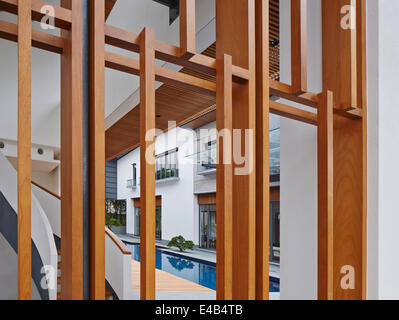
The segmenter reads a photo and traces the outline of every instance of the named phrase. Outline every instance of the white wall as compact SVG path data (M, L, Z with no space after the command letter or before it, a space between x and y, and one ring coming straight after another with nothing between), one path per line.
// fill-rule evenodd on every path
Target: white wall
M399 257L397 247L399 240L398 190L397 185L399 174L399 128L397 122L399 115L399 98L397 94L399 79L399 66L398 62L399 50L399 39L397 35L399 24L397 17L399 10L399 2L395 0L381 0L377 2L368 1L368 31L368 91L369 105L368 118L369 175L368 240L368 297L372 299L399 299Z
M40 145L55 150L59 150L60 144L60 56L57 54L34 48L32 50L32 144ZM18 88L17 43L0 39L0 90L1 94L0 105L0 140L6 144L6 149L9 144L16 148L17 134L17 106ZM59 192L58 183L58 173L52 173L48 174L41 172L35 170L35 164L34 162L32 175L34 179L41 183L52 191ZM17 22L16 16L4 12L0 12L0 19L15 23ZM48 31L40 30L39 23L34 22L33 27L43 32L49 32L57 34L58 30ZM59 0L49 0L47 2L59 5ZM38 155L32 149L32 157L34 158ZM37 158L44 161L45 155ZM8 150L4 153L9 156Z
M60 56L57 54L34 48L32 50L32 143L46 145L56 147L60 147ZM0 112L3 116L0 119L0 138L12 140L17 140L17 43L0 39L0 87L1 93ZM0 19L16 23L16 16L4 12L0 12ZM59 4L59 0L50 0L49 3ZM35 30L40 28L38 23L33 23ZM50 31L39 30L45 32Z
M156 183L156 195L162 197L162 239L168 240L177 235L182 235L187 239L194 241L197 245L198 239L196 231L198 227L198 223L194 217L195 207L195 203L193 183L194 168L190 156L193 152L193 143L192 130L178 128L170 131L157 138L155 146L157 154L170 150L176 147L179 147L178 158L179 176L181 180L177 180L166 182L162 181ZM134 208L132 199L136 198L140 198L140 185L135 189L130 189L126 187L126 181L132 178L132 164L136 163L138 182L140 175L140 149L137 148L122 158L118 160L118 199L123 200L127 199L127 232L134 235ZM182 147L185 141L188 141L189 148ZM176 133L179 141L172 139Z
M280 269L280 281L281 299L317 299L317 131L316 127L287 119L281 118L281 171L280 184L281 192L280 248L281 252ZM321 92L321 0L309 0L308 5L308 90L316 93ZM281 82L290 83L290 0L280 0L281 68ZM286 101L282 101L287 104L295 105ZM309 111L313 109L303 108Z

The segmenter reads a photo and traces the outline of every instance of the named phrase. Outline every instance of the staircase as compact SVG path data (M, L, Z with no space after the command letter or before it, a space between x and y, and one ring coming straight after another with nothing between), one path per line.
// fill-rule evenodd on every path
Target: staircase
M57 275L57 300L61 300L61 250L57 249L58 260ZM115 296L113 292L109 290L106 290L105 295L105 299L108 300L115 300Z

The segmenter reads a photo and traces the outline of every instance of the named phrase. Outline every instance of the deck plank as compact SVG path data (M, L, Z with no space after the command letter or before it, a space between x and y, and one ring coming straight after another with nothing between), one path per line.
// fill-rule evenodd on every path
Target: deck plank
M156 291L159 292L196 292L214 292L214 290L208 288L195 283L173 275L164 271L156 269ZM140 263L136 261L132 260L132 292L140 292Z

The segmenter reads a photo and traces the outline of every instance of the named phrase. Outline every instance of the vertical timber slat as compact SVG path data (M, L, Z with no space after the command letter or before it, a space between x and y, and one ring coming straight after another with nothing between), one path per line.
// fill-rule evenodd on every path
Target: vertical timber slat
M232 221L233 199L233 193L232 184L233 180L232 161L232 57L226 54L222 60L217 60L217 105L216 112L217 130L219 134L218 145L217 178L217 237L218 241L217 252L217 288L216 292L218 300L232 300L232 231L233 225Z
M307 92L307 0L291 0L291 59L292 81L292 88L294 92Z
M155 201L155 161L151 161L151 157L155 158L155 150L150 148L153 148L154 137L147 139L147 133L155 129L155 66L154 31L146 27L140 35L140 159L141 183L140 192L141 214L140 218L141 232L140 251L141 255L140 272L140 295L142 300L155 300Z
M191 58L196 52L196 28L195 5L195 0L180 0L180 45L181 55L186 58Z
M242 155L246 152L245 167L234 163L233 186L233 230L232 234L233 244L233 299L250 300L255 299L255 255L256 193L255 162L255 135L256 117L255 92L255 0L238 0L232 1L216 0L216 23L217 59L223 59L225 53L233 57L233 65L247 69L249 73L249 78L247 82L233 84L233 128L241 137L241 144L238 140L234 147L234 152Z
M357 6L356 10L357 14L357 64L357 78L359 81L357 85L358 89L358 107L363 110L363 266L367 266L367 189L367 122L367 67L366 60L367 62L366 49L366 0L357 0ZM362 268L362 280L364 284L367 282L367 268ZM367 299L367 291L366 286L363 286L362 295L362 299Z
M61 299L66 300L81 300L83 296L83 105L82 82L83 72L82 63L83 59L82 24L82 2L78 0L61 0L61 6L72 10L72 23L71 30L62 30L60 35L64 38L65 46L61 61L61 181L61 284Z
M31 0L19 0L18 3L18 298L21 300L30 300L31 298L31 228L31 36Z
M269 299L269 204L270 192L269 149L269 0L256 0L256 66L257 70L256 83L256 180L256 300L265 300Z
M354 9L356 8L354 0L340 0L332 1L322 0L322 31L323 35L322 39L323 53L323 91L330 90L334 92L335 108L346 110L357 107L357 91L356 36L356 28L351 29L351 20L344 17L351 14L349 13L341 14L341 9L350 6Z
M330 91L325 94L320 94L320 106L318 110L318 300L333 300L333 213L334 215L333 206L333 155L333 95Z
M350 119L334 114L334 146L333 150L334 158L334 204L333 269L333 299L344 300L357 300L365 298L366 286L366 260L365 256L366 240L366 189L367 185L366 170L366 127L365 118L357 120ZM323 51L323 91L331 90L334 94L334 104L337 109L348 110L358 106L358 86L365 83L365 74L362 72L362 79L357 79L358 75L357 69L359 56L358 51L357 30L350 25L356 25L356 21L352 21L350 12L341 13L341 9L345 6L356 10L356 0L339 0L335 1L323 0L322 5ZM344 276L346 277L345 286L341 286L341 282Z
M93 300L105 300L105 221L104 217L105 207L105 113L104 105L105 75L104 53L105 45L104 25L105 15L105 0L90 0L90 46L90 58L91 78L90 84L91 88L90 107L90 295Z

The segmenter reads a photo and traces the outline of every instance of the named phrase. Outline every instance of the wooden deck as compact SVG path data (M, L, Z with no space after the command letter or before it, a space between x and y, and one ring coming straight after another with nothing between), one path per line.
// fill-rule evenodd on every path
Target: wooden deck
M156 291L159 292L208 292L215 292L210 289L192 282L173 275L164 271L156 269ZM136 261L132 260L132 289L135 293L140 291L140 263Z

